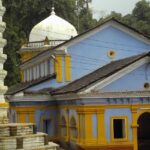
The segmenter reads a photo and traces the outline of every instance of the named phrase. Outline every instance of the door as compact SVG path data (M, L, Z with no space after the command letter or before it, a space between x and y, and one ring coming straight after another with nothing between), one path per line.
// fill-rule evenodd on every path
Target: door
M138 150L150 150L150 113L148 112L147 112L143 114L139 117L138 122L139 127L138 128Z

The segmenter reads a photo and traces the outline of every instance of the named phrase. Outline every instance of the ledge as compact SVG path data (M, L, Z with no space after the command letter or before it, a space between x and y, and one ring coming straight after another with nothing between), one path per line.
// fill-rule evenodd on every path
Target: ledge
M9 107L9 103L5 103L7 102L3 103L0 103L0 108L8 108Z

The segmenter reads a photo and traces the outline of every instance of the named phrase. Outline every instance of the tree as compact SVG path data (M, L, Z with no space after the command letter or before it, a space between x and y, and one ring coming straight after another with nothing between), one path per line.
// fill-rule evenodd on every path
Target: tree
M145 0L140 0L142 1L137 2L135 7L132 12L132 14L130 14L123 16L119 13L112 11L114 12L110 12L112 13L106 17L113 17L119 20L132 27L137 29L143 33L148 36L150 36L150 28L149 23L150 25L150 2L149 2ZM98 20L101 22L103 19Z
M149 21L150 20L149 16L150 18L150 2L149 2L145 0L142 0L138 2L135 7L132 13L132 15L138 19L138 20Z

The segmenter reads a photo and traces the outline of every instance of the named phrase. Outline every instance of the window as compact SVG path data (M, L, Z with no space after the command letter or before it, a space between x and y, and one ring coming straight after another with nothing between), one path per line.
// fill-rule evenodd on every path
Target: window
M72 117L70 121L70 135L72 139L76 139L77 137L77 126L76 121L74 117Z
M112 132L111 130L112 138L112 140L119 140L117 139L121 140L119 139L123 140L126 140L127 138L127 132L128 128L127 123L127 117L122 116L124 117L117 116L119 117L112 117L112 119L111 123L112 129L111 128Z

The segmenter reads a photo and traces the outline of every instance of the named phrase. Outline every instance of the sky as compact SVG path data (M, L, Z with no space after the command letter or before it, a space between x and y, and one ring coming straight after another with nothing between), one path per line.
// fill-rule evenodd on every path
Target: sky
M94 17L95 18L99 19L99 18L104 16L108 14L112 11L115 11L122 14L123 15L125 15L131 13L135 5L138 1L141 1L139 0L92 0L92 2L91 7L93 11Z

